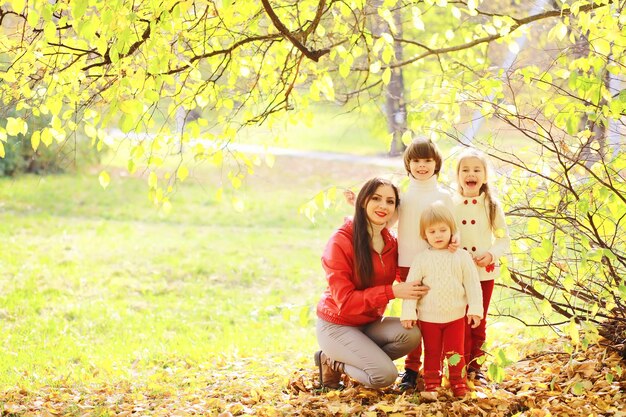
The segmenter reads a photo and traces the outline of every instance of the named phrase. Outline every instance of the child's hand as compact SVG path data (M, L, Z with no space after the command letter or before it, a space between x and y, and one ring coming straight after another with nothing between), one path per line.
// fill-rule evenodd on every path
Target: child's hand
M352 190L348 189L345 189L343 193L347 203L352 206L356 205L355 204L356 199L356 195Z
M448 246L448 251L452 253L454 253L459 247L459 241L458 236L454 235L455 236L452 236L451 240Z
M417 323L416 324L416 320L401 320L401 323L402 327L406 329L410 329L414 327Z
M472 328L474 328L478 327L481 321L481 317L476 315L467 315L468 323L471 327Z
M487 252L485 252L485 253L479 256L474 257L474 261L477 266L480 267L485 267L493 262L493 257L491 253Z

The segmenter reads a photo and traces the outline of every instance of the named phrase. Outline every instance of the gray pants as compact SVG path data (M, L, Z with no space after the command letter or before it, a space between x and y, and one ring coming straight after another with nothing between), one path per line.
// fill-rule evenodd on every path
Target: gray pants
M331 359L345 363L345 373L367 387L380 388L393 384L399 374L393 360L404 356L415 348L421 341L421 335L417 327L407 330L402 327L398 317L386 317L381 320L365 325L357 327L333 324L318 318L316 328L318 343L323 352Z

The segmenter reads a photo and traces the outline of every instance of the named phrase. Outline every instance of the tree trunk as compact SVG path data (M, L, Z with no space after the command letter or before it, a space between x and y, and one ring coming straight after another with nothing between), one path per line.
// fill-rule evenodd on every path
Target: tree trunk
M404 86L403 73L401 68L397 68L392 71L389 84L386 86L385 97L386 101L384 107L388 130L392 138L390 145L389 152L389 156L396 156L402 154L406 146L402 140L402 135L407 129L407 116L406 105L404 97ZM373 17L371 22L372 32L375 37L379 37L384 32L390 33L397 38L402 38L403 33L402 28L402 22L400 12L394 13L394 21L397 31L396 33L392 33L391 29L387 23L382 19L378 17L377 10L382 4L382 0L372 1ZM394 46L395 52L395 60L400 62L403 58L403 51L401 43L396 42Z
M584 162L588 167L602 159L606 154L606 146L607 126L590 120L587 116L582 116L580 123L580 130L584 130L588 128L592 133L586 143L582 145L579 159ZM572 51L573 59L583 58L588 56L590 52L590 46L587 32L580 35L577 39ZM610 80L608 70L604 78L605 85L608 87ZM606 99L600 99L599 107L606 103ZM597 143L596 149L594 149L594 143Z

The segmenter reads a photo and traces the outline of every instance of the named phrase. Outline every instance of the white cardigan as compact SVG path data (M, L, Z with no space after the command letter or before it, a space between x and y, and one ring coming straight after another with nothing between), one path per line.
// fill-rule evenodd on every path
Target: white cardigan
M493 280L499 276L499 259L509 251L510 245L510 239L503 210L499 204L495 214L495 230L491 228L488 216L488 209L485 205L485 196L482 192L478 197L471 197L455 196L454 200L455 206L454 212L456 222L460 232L460 249L464 249L474 256L481 255L489 251L493 257L494 263L492 267L479 267L479 280L484 281Z

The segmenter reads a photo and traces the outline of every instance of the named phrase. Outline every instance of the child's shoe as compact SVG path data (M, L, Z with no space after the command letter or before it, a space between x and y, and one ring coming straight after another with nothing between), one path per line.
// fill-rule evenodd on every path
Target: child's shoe
M406 368L401 381L398 387L401 391L405 391L410 389L414 389L416 386L416 380L419 372Z
M406 368L401 381L398 386L401 391L405 391L411 389L415 389L421 392L424 388L424 381L422 376L419 372Z
M425 401L437 401L438 394L437 391L441 386L441 377L439 373L431 371L426 371L424 376L424 380L425 384L424 391L420 392L421 398Z
M467 384L464 382L460 382L451 385L453 396L457 398L464 398L468 391Z

